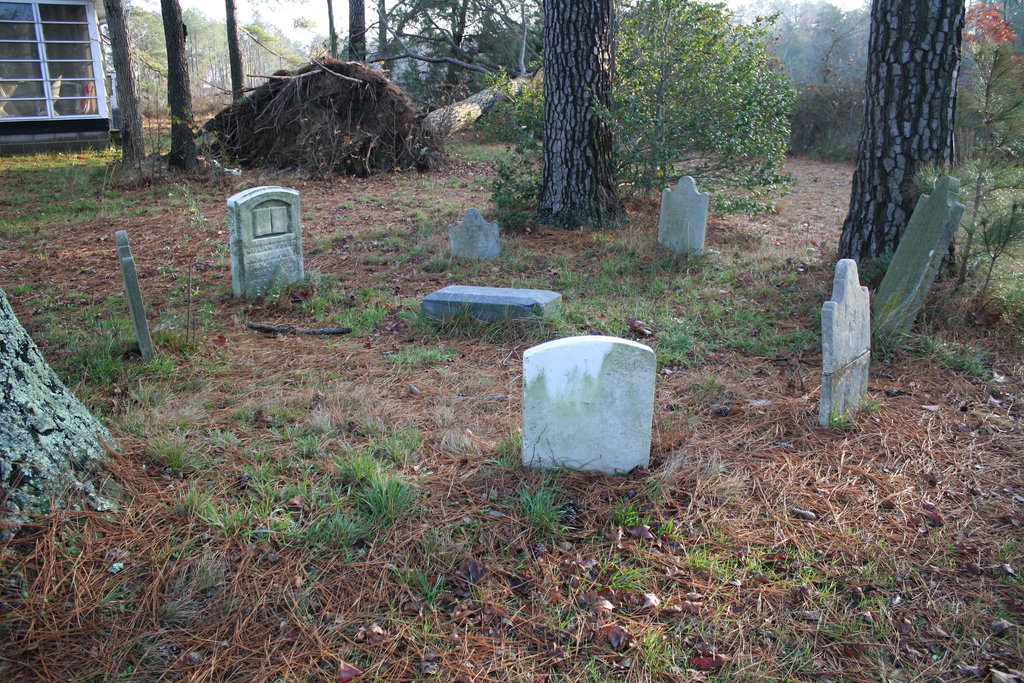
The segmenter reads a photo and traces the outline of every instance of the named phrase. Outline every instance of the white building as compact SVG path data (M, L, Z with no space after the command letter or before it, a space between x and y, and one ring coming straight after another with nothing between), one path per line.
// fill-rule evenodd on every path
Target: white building
M32 1L25 2L0 2L0 153L16 153L108 146L110 125L100 42L99 23L104 19L102 2L90 0L63 0L59 2Z

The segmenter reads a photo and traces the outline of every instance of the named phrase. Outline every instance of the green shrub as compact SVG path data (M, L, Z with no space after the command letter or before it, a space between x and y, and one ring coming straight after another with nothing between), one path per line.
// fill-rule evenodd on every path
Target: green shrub
M735 25L730 11L722 4L708 5L687 0L639 0L623 9L619 29L612 118L617 140L618 179L644 189L660 189L685 173L707 187L756 189L772 186L783 179L775 172L783 163L789 137L788 115L795 95L788 78L766 50L773 21L761 19L750 25Z

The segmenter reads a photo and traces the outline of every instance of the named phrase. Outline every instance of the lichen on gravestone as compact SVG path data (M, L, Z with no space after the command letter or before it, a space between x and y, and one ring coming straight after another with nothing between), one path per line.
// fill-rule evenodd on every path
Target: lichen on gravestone
M523 356L522 463L530 467L562 467L618 474L649 464L655 377L655 357L652 349L635 341L606 336L586 335L555 340L528 349Z
M702 253L705 247L706 229L709 195L705 192L698 192L693 177L683 176L674 189L664 189L662 195L658 240L659 244L678 255L693 255Z
M449 226L449 248L452 255L463 258L479 258L490 259L500 257L499 226L497 222L490 223L486 221L478 210L470 207L459 224Z
M232 289L235 297L258 298L276 284L298 284L304 281L304 265L301 234L301 220L299 194L295 189L272 186L250 188L227 199L229 222L229 239L231 259Z
M949 176L943 176L937 182L933 192L920 198L883 279L875 295L872 307L872 323L878 335L889 338L908 333L913 325L925 300L958 225L965 207L956 200L959 193L960 181Z
M866 399L870 357L870 301L867 288L860 285L856 261L844 259L837 262L831 299L823 304L821 314L823 367L818 421L821 426L828 426L836 419L844 418L862 405Z
M117 252L132 324L142 358L148 360L153 357L153 346L146 316L134 260L131 251L126 231L122 230L115 233Z
M115 506L101 484L100 472L105 452L101 442L113 443L108 431L65 386L42 356L39 350L17 319L4 293L0 289L0 445L0 497L6 501L2 514L13 533L24 521L26 513L43 514L50 509L51 500L59 506L84 504L93 509L108 510Z

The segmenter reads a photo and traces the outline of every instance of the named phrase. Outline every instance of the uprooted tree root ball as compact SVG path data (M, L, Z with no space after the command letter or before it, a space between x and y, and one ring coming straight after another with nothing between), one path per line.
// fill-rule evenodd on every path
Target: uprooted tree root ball
M309 64L294 72L282 72L220 112L203 127L213 135L213 150L245 166L320 172L337 172L359 176L398 170L429 170L437 168L443 155L443 148L426 116L405 93L381 74L362 63L328 59Z

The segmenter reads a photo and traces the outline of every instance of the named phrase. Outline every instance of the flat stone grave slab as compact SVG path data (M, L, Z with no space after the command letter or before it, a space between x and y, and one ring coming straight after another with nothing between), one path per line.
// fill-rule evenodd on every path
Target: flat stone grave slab
M120 268L125 288L129 311L136 338L142 358L149 361L153 355L153 346L146 316L135 264L126 231L122 230L115 233L115 238Z
M304 268L301 232L299 194L295 189L272 186L250 188L227 199L231 262L232 288L234 296L248 298L260 297L275 284L298 284L304 281Z
M705 247L706 229L709 195L705 192L698 192L693 177L683 176L674 189L663 189L660 217L658 239L659 244L677 255L701 254Z
M455 256L465 258L481 258L490 259L500 257L499 226L497 222L488 223L476 208L469 208L461 222L456 225L449 226L449 243L450 253Z
M829 426L835 419L845 417L859 408L866 398L870 359L870 302L867 288L860 285L856 261L844 259L837 262L831 299L823 304L821 313L823 360L819 414L819 425Z
M944 176L937 181L933 194L920 197L887 271L876 293L872 307L873 325L879 335L889 338L908 333L915 321L934 280L964 211L964 205L956 201L959 193L960 181L949 176Z
M611 474L626 473L638 466L649 466L655 380L655 355L652 349L635 341L606 336L587 335L554 340L528 349L523 356L522 463L530 467L565 467Z
M480 320L491 322L513 319L541 318L558 308L561 297L559 293L547 290L451 285L430 294L421 300L421 310L428 317L442 321L461 313L465 312Z

